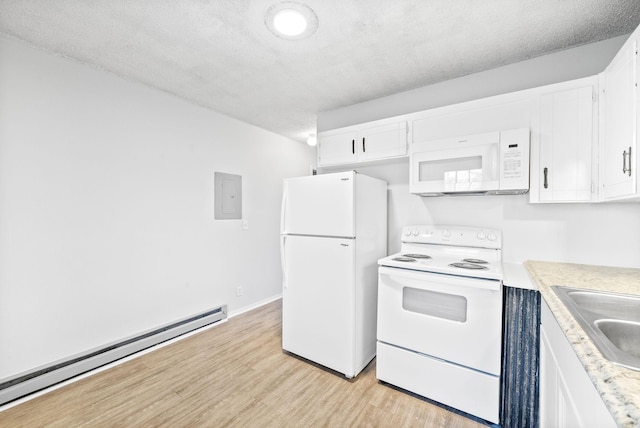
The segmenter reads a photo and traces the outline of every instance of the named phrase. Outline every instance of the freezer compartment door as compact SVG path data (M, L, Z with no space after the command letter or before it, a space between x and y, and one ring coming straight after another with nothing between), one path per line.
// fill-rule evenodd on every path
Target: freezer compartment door
M282 234L346 237L355 237L354 203L355 173L352 171L339 173L292 178L284 181L282 208L281 230Z
M283 290L282 341L283 349L344 374L348 377L355 377L355 301L354 270L355 240L332 238L296 236L283 236L281 241L283 258Z

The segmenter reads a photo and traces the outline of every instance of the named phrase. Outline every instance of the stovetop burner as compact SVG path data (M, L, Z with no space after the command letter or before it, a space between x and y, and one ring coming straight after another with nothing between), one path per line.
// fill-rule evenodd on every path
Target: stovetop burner
M418 261L414 258L403 256L399 257L395 257L391 260L397 261L406 262L414 262Z
M484 270L489 269L485 266L479 264L467 262L462 261L464 262L458 262L449 264L449 266L458 268L474 270Z
M431 259L431 256L423 254L402 254L402 257L404 257L416 259Z
M466 258L461 261L464 262L475 264L488 264L488 262L484 260L480 259L472 258Z

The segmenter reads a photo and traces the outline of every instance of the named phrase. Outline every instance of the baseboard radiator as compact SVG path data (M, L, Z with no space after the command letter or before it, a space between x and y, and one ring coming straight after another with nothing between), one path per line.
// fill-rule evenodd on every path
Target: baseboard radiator
M8 379L0 380L0 406L10 402L118 360L208 325L227 319L227 307L224 305L217 308L200 313L132 337L69 358Z

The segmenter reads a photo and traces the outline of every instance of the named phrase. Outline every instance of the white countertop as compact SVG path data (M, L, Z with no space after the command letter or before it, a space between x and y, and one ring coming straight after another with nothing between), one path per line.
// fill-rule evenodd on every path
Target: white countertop
M523 264L517 263L502 263L503 275L503 285L515 288L520 288L534 290L538 289L537 285L531 278L527 269Z
M524 265L549 307L572 347L618 425L622 427L640 426L640 372L619 366L605 359L567 309L550 287L556 285L640 295L640 269L609 267L536 261L527 261Z

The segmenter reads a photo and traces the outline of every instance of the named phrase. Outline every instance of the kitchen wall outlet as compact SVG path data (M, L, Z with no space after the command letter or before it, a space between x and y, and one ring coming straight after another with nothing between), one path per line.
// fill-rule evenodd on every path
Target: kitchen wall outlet
M249 225L248 220L243 220L242 222L242 226L243 230L247 230L249 229Z
M236 289L236 296L239 297L243 295L243 287L239 286Z

